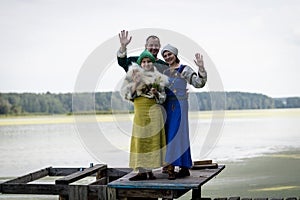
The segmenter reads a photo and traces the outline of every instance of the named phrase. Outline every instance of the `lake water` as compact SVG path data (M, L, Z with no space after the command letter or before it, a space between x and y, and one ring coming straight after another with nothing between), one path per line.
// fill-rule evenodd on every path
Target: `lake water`
M26 117L0 118L0 182L46 167L87 167L92 163L104 163L111 167L128 167L128 154L132 121L132 115L98 115L96 116L81 116L77 118L69 116ZM190 136L193 160L210 159L219 163L237 163L246 158L252 158L289 149L300 149L300 109L286 109L282 110L263 110L229 111L222 113L204 112L190 113ZM29 196L6 195L0 195L0 199L33 199ZM43 196L47 199L51 197Z

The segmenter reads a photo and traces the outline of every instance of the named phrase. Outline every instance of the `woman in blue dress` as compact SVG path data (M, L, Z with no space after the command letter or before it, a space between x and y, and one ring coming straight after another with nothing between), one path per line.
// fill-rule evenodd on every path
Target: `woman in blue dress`
M167 98L165 102L165 107L167 115L165 126L167 142L166 161L168 164L168 172L170 181L177 178L175 177L184 177L190 175L189 168L191 168L192 164L189 135L188 110L188 104L187 83L197 88L202 88L206 84L207 78L207 74L203 62L203 56L199 53L195 53L195 63L198 67L198 72L196 72L189 66L181 64L178 58L178 49L169 44L162 49L161 53L164 59L169 65L169 69L165 70L163 73L169 77L169 85L166 89ZM178 173L174 173L175 166L179 166L180 169Z

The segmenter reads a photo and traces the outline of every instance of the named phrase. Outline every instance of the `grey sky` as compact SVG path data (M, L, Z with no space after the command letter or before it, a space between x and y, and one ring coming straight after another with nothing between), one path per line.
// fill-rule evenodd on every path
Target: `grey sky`
M91 0L86 1L56 0L0 0L0 23L1 27L0 38L0 92L72 92L79 72L82 65L90 54L100 45L107 40L117 35L122 29L133 30L144 28L160 28L175 31L192 39L204 49L214 63L220 75L226 91L240 91L262 93L272 97L295 96L300 96L299 80L298 75L300 71L300 1L294 0L254 0L244 1L236 0L218 1L188 0L184 1L164 0L145 1L131 0L124 1L108 0L101 1ZM125 73L115 63L111 67L113 74L103 77L109 81L102 84L99 90L114 90L113 82L118 82ZM161 41L163 46L169 41ZM116 51L120 47L116 45Z

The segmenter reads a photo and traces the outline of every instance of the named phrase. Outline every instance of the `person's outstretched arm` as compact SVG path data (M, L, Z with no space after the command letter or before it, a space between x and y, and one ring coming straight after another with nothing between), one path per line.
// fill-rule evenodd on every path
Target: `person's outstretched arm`
M133 61L129 58L127 58L127 45L131 42L132 36L128 37L128 31L122 30L120 34L119 32L120 46L120 47L117 53L117 57L118 63L126 72L128 71L128 67L132 62Z

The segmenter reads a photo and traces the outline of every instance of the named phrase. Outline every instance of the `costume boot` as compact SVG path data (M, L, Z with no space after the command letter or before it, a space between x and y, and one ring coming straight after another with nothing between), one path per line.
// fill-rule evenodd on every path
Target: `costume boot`
M151 180L155 180L156 178L153 173L154 172L147 172L148 176L148 179Z
M163 167L162 168L162 173L168 173L168 165L167 165Z
M134 176L128 179L131 181L134 181L147 180L147 173L142 172L144 173L142 173L140 172Z
M178 173L176 175L177 178L182 178L183 177L190 176L190 173L188 168L186 167L180 167L180 169Z
M168 179L171 180L175 180L176 178L174 169L176 168L172 165L168 165Z

